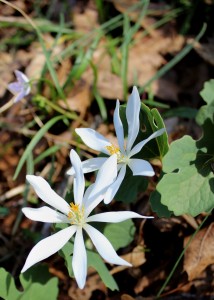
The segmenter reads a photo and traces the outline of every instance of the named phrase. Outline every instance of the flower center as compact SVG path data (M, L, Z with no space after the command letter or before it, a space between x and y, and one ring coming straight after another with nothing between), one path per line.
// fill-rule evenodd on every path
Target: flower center
M116 145L112 145L110 146L106 146L106 148L110 154L110 155L117 154L117 156L119 152L120 154L120 150L119 147L114 146Z
M80 205L78 204L70 203L70 210L68 214L68 218L70 219L72 225L77 224L75 225L80 225L82 226L85 222L84 206L80 207Z
M127 157L123 154L121 153L120 148L115 146L116 145L112 145L110 146L106 146L106 148L108 151L110 155L116 154L117 156L117 163L121 164L122 163L127 164L128 162L128 157Z

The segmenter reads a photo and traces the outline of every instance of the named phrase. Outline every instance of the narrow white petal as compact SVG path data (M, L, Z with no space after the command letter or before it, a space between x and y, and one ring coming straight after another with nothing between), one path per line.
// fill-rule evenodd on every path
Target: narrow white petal
M38 196L39 197L48 204L53 207L60 211L66 215L68 214L69 210L69 206L67 202L61 197L56 193L54 192L46 180L39 176L29 175L27 175L26 178L28 181L33 187L35 191Z
M95 183L94 184L88 196L88 198L84 198L85 211L85 215L88 216L93 209L104 199L104 196L108 187L113 183L116 178L117 174L117 158L116 154L114 154L107 159L98 172Z
M118 223L124 221L128 219L135 218L154 218L151 216L144 216L134 212L128 211L119 211L117 212L107 212L98 214L91 216L88 217L86 221L89 222L101 222Z
M100 169L103 164L107 159L107 157L96 157L98 158L93 158L86 160L82 162L82 169L84 174L87 173L95 171L99 169ZM75 173L75 171L73 167L67 171L67 174L70 175L74 175Z
M124 148L124 131L122 122L120 118L120 112L119 114L120 105L119 100L117 100L115 109L114 114L114 124L116 135L118 140L118 144L120 148L120 150L123 154L125 153Z
M111 244L107 238L101 233L96 229L90 225L89 224L85 224L84 228L90 237L99 254L103 257L103 259L110 263L120 265L131 266L131 264L119 257Z
M23 83L28 83L29 81L28 77L22 72L18 70L15 70L14 72L18 81L19 82L25 84Z
M109 153L107 149L106 150L106 146L111 146L111 144L105 137L94 130L89 128L79 128L74 130L76 131L76 132L81 138L86 145L92 149L96 150L109 155Z
M23 208L22 211L26 217L32 220L37 221L51 223L70 223L68 218L64 215L46 206L44 206L40 208Z
M167 129L163 128L155 132L146 139L140 142L130 151L129 156L130 157L138 153L139 152L140 152L144 145L152 139L157 137L163 134L166 130Z
M72 262L72 266L74 274L75 277L79 288L82 289L84 288L86 280L87 270L87 258L86 251L83 238L82 229L83 228L78 228L76 234L74 244L73 257Z
M138 175L145 176L150 176L150 177L155 175L155 173L151 165L148 161L140 159L130 159L128 164L133 173L134 176Z
M118 174L118 176L116 180L110 185L105 194L104 201L105 204L109 204L113 199L119 189L120 186L125 176L126 170L126 165L123 165Z
M38 262L43 260L55 253L63 247L73 235L76 231L78 227L73 225L66 228L42 240L35 245L30 252L28 256L24 266L21 271L21 273L25 272L25 271Z
M85 181L83 172L82 168L82 164L80 159L78 155L75 150L72 149L70 152L70 159L75 171L74 184L73 182L74 195L74 199L76 204L82 204L82 202L85 186Z
M139 132L139 125L140 127L139 120L139 116L141 103L138 91L136 87L134 85L132 93L129 98L128 101L126 109L126 116L128 124L128 135L127 140L126 151L128 152L130 151L137 136Z

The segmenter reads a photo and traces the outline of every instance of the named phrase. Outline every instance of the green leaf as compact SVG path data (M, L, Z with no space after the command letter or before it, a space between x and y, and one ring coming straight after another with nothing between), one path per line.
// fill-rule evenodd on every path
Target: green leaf
M161 115L165 118L167 118L176 116L178 117L190 119L195 119L196 115L198 111L198 110L193 108L187 107L176 107L178 108L173 108L168 110Z
M152 210L152 211L156 212L159 218L171 218L169 217L173 214L172 213L166 206L161 203L161 194L157 191L155 191L151 193L150 198L150 202Z
M129 220L124 221L119 223L108 223L104 228L103 233L113 246L115 250L117 250L130 244L133 240L135 232L135 227L133 221L129 219Z
M167 173L163 177L157 185L157 190L161 195L161 203L167 206L169 210L174 212L175 215L189 214L195 216L205 211L208 212L214 207L214 176L211 166L214 156L214 146L211 138L214 127L212 131L205 131L201 140L195 142L190 136L186 136L172 143L169 151L163 159L163 171ZM210 145L209 147L205 147L204 145Z
M0 290L0 295L3 299L18 300L20 299L25 300L35 300L40 299L47 300L51 299L53 300L57 300L58 292L58 279L50 275L48 271L48 267L39 265L41 266L36 266L25 272L25 273L20 275L20 280L24 290L25 291L21 292L16 288L13 277L6 271L2 267L0 270L0 277L1 281Z
M124 179L119 189L114 198L118 201L121 201L128 204L128 203L132 203L136 201L138 192L142 192L146 190L148 185L148 179L144 176L133 176L132 171L127 166L126 174Z
M156 131L160 129L165 128L165 125L163 120L157 109L151 109L143 103L141 103L140 117L140 130L135 142L134 145L147 138ZM162 135L148 142L142 149L135 157L148 160L158 158L162 159L162 158L167 152L169 147L168 142L168 138L166 133L163 133ZM125 104L120 107L120 114L124 129L124 135L127 136L128 129L125 111Z
M207 119L209 119L213 124L214 122L214 100L211 104L202 106L199 111L197 115L196 116L196 122L201 126L203 126Z
M206 82L205 82L203 90L200 93L200 94L203 99L207 104L212 104L210 103L214 102L214 79L212 79L210 80Z
M136 144L142 140L148 137L153 133L160 129L165 128L165 125L163 120L160 114L156 108L151 109L144 104L142 102L141 106L140 119L140 125L141 131L138 136L136 142L135 141ZM168 141L167 133L163 133L162 135L148 142L142 149L137 156L146 159L151 159L158 158L162 159L167 152L169 148Z
M104 283L109 289L114 290L119 290L118 286L112 275L110 273L102 259L99 254L89 250L87 250L88 262L88 266L90 266L94 268L98 273Z
M17 290L16 286L15 285L13 277L7 271L2 268L0 268L0 282L1 280L0 289L0 297L2 297L4 299L19 300L17 299L21 296L21 292Z

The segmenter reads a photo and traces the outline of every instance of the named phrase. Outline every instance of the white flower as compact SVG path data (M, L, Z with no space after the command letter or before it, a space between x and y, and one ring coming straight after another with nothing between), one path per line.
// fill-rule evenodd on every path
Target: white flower
M25 74L18 70L14 70L17 80L16 82L11 82L13 83L8 84L8 88L12 93L16 95L14 99L14 103L18 102L23 98L29 94L31 89L30 85L29 80Z
M71 225L44 239L35 245L29 254L21 272L25 272L29 268L36 263L50 256L62 248L75 233L72 264L74 274L79 288L83 288L86 282L87 268L87 260L86 251L83 238L83 228L91 239L98 252L107 262L120 265L131 266L128 262L119 257L106 237L88 223L93 222L108 222L117 223L132 218L149 218L130 211L112 212L101 213L89 216L92 211L102 200L107 187L115 180L116 174L116 168L111 168L111 166L116 166L116 155L111 156L103 165L99 171L95 183L88 188L84 195L85 182L80 160L74 149L71 152L71 158L75 171L76 175L74 179L74 202L69 205L67 202L53 191L50 186L42 177L30 175L27 175L27 179L34 188L39 197L48 204L58 210L57 211L46 206L37 209L31 208L23 208L22 210L25 215L32 220L37 221L55 223L67 223Z
M97 151L99 151L108 155L117 154L117 168L119 172L116 180L108 189L103 201L107 204L112 200L119 188L125 176L127 164L134 175L149 176L154 176L154 171L151 165L148 161L142 159L132 158L136 154L141 151L142 147L151 140L161 135L165 132L165 127L155 132L146 139L133 146L139 132L140 125L139 116L141 103L138 91L135 86L129 99L126 108L126 117L128 125L128 135L125 145L124 130L123 125L119 114L120 104L118 99L114 113L114 125L118 142L118 146L112 145L109 140L94 130L89 128L80 128L75 130L76 132L87 146ZM82 162L83 172L86 173L97 170L101 167L108 157L97 157ZM67 175L75 175L75 170L73 167L67 171Z

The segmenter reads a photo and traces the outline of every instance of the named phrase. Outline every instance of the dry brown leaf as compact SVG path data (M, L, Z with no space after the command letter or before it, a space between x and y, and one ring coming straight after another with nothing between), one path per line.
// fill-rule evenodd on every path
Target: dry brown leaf
M145 263L146 262L144 249L143 245L140 244L135 247L132 252L126 254L121 256L123 259L132 264L133 267L138 267ZM120 272L127 268L126 266L117 266L113 268L110 273L113 274Z
M87 278L86 284L84 288L85 289L79 289L76 283L77 282L72 281L72 285L68 291L68 295L70 296L72 300L87 300L91 299L92 292L97 289L102 291L105 295L107 293L107 289L100 277L97 273L93 274L92 272L90 276L90 267L89 270L89 274Z
M2 97L4 95L7 88L7 86L10 82L15 80L13 73L13 70L17 69L19 65L18 65L15 60L15 63L11 54L3 52L1 53L0 54L0 97Z
M27 67L25 72L28 77L37 79L40 78L41 73L46 62L46 58L43 51L41 44L39 42L36 42L32 43L29 51L30 51L32 55L32 59L29 63ZM51 57L56 56L60 54L63 49L63 45L62 45L60 40L59 39L59 43L55 45L55 40L51 35L46 33L43 37L47 51L48 50L52 49ZM53 50L52 48L53 44L54 46Z
M203 229L199 231L190 244L185 253L184 260L184 269L187 273L188 274L188 278L190 281L198 277L205 268L210 265L214 263L214 223L213 223L207 228ZM184 240L184 248L187 243L189 239L189 237Z
M124 294L121 296L121 300L135 300L133 297L127 294Z
M87 82L83 81L85 80L79 80L74 87L67 96L66 103L63 100L59 101L59 105L65 109L69 109L68 108L72 111L75 111L80 113L80 117L83 118L84 118L86 112L88 107L90 106L92 100L91 89Z
M136 34L133 46L130 45L127 77L128 85L131 86L137 82L138 85L142 86L155 75L158 69L166 63L166 62L163 56L167 53L173 53L180 50L184 43L184 38L174 34L166 36L162 30L156 30L156 37L142 37L142 31ZM123 99L122 78L119 76L112 73L111 64L111 56L107 51L105 45L107 41L102 39L93 55L93 63L97 68L97 87L101 96L108 99ZM167 99L171 97L176 100L177 90L173 93L174 84L171 89L171 92L160 90L160 86L155 81L152 86L152 90L155 95L158 96L160 91L161 97L168 96ZM92 85L94 81L93 71L91 69L87 69L83 75L84 80L90 85ZM118 58L121 54L118 49Z
M98 19L98 12L92 1L89 1L89 2L86 7L83 8L77 5L74 6L73 11L73 16L72 20L76 31L87 33L93 30L97 27L99 26Z

